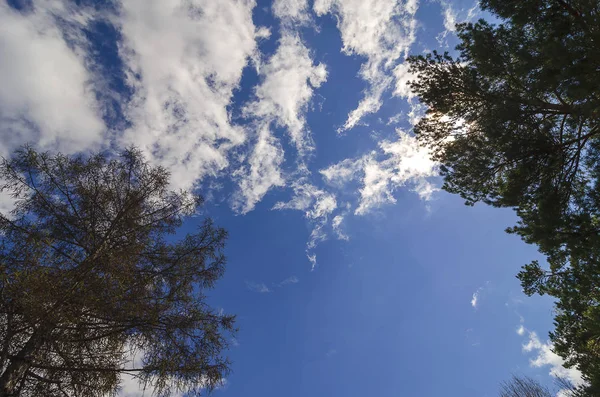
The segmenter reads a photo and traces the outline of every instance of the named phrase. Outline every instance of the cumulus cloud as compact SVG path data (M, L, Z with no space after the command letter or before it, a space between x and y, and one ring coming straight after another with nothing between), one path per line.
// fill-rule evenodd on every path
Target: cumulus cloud
M548 341L544 342L541 341L535 332L530 332L528 336L528 342L523 345L523 351L527 353L533 353L537 355L534 358L530 360L530 365L534 367L550 367L549 374L554 377L566 379L576 386L584 385L584 381L581 373L576 367L566 368L564 366L564 361L562 358L552 351L553 347L552 343Z
M287 202L280 202L276 203L273 209L278 210L290 209L303 211L305 218L312 224L312 230L306 248L307 256L312 265L313 270L316 266L316 256L313 251L316 246L321 242L327 239L327 235L324 229L332 212L337 208L337 202L335 196L330 193L318 188L310 183L304 177L291 185L294 191L292 199Z
M521 325L517 328L516 332L519 336L523 336L524 335L526 330L525 329L523 325Z
M285 24L291 23L298 24L306 23L310 19L309 12L308 0L274 0L272 7L273 14Z
M274 125L285 128L300 157L313 150L313 142L306 125L305 114L315 89L326 81L327 73L324 64L314 64L309 51L296 33L285 31L279 42L278 50L261 69L262 82L255 90L255 99L244 108L245 115L255 121L259 134L248 163L236 172L240 188L233 207L242 213L250 211L272 187L281 186L285 184L280 167L284 159L284 154L278 139L270 132Z
M353 180L360 179L359 204L355 211L355 215L363 215L380 206L387 203L396 203L394 193L398 188L408 185L424 200L429 200L438 188L427 179L437 175L437 165L430 157L429 151L419 145L415 137L403 131L398 128L398 141L384 141L380 143L380 152L374 151L358 159L347 159L322 170L321 173L327 182L336 186L342 186Z
M342 51L349 55L358 55L367 58L360 70L360 77L368 83L364 97L355 109L351 111L344 125L339 131L349 130L356 126L366 114L378 112L382 104L382 97L394 80L392 70L399 60L405 57L416 36L416 21L415 16L418 6L418 0L316 0L313 7L316 14L321 15L330 13L336 16L343 43Z
M93 76L86 67L85 52L85 41L81 29L89 19L82 8L77 10L65 3L59 2L39 2L27 13L16 12L3 1L0 5L0 132L2 139L0 146L0 155L6 155L16 147L25 143L34 143L42 149L58 149L68 153L95 147L101 143L105 129L99 106L95 99L92 83Z
M255 4L253 0L197 0L189 1L167 0L130 0L122 4L122 11L118 21L122 35L121 56L127 66L127 82L133 90L133 97L127 108L126 114L132 126L121 139L124 144L136 144L155 162L171 170L173 184L178 187L191 188L205 175L213 175L228 166L228 151L246 141L246 134L242 128L231 123L228 108L234 91L239 85L243 70L251 58L256 56L256 38L265 36L265 29L255 29L251 15Z

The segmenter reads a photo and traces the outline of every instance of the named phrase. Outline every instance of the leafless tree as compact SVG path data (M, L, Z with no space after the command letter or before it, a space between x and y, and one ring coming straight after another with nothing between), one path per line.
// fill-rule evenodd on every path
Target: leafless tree
M561 392L560 397L583 397L582 391L578 389L570 382L566 379L562 378L556 378L555 383L559 390L552 390L548 387L543 385L538 381L530 377L513 375L511 380L502 383L500 389L499 397L556 397L558 392Z

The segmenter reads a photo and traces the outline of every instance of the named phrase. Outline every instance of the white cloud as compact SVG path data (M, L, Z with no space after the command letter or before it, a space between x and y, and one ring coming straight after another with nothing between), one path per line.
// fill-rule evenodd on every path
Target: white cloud
M530 365L534 367L544 367L549 366L550 370L549 374L554 377L558 377L566 379L576 386L584 385L584 381L581 373L576 367L566 368L564 366L564 360L551 350L554 348L551 342L541 342L539 338L535 332L530 332L528 342L523 345L523 351L529 353L533 353L537 354L536 357L530 360Z
M297 25L309 21L309 8L307 0L274 0L272 7L273 13L274 15L285 23L293 23Z
M122 374L120 381L120 389L117 395L120 397L140 397L144 395L144 391L143 387L135 376L128 374ZM140 368L142 364L143 353L139 351L127 346L127 354L125 367L130 368Z
M259 135L249 160L249 166L244 166L236 172L240 189L235 199L234 208L242 213L250 211L262 199L270 188L285 185L280 167L285 156L278 139L274 137L270 130L273 124L286 128L291 141L297 149L300 158L314 149L313 142L306 125L305 114L315 89L326 81L327 71L323 64L314 65L309 52L296 33L285 31L279 42L278 50L261 69L262 82L255 90L255 99L244 108L245 116L254 119Z
M245 282L247 288L251 291L259 293L269 293L274 291L270 288L264 283L260 283L249 281ZM295 276L291 276L272 286L280 288L291 284L295 284L299 282L299 279Z
M360 123L361 119L368 114L374 113L378 112L382 105L381 97L391 82L391 79L385 77L379 84L375 84L371 87L370 92L367 92L356 108L349 113L346 123L337 132L342 132L353 128Z
M445 8L443 13L444 17L444 27L446 31L453 32L455 31L455 26L457 22L456 20L457 18L456 11L451 7L449 3L446 4L448 4Z
M415 101L411 100L409 101L410 111L407 115L409 123L414 126L425 116L426 110L426 106L422 103Z
M437 164L430 159L430 155L428 150L418 145L416 138L398 129L399 139L393 142L385 141L380 144L383 153L388 157L381 161L369 160L365 166L364 171L363 186L360 192L361 197L360 206L355 210L356 214L363 214L368 212L373 208L385 203L396 203L393 193L396 189L410 183L414 184L412 190L418 193L421 198L427 200L431 198L431 194L437 190L426 178L437 175Z
M349 182L358 178L360 174L363 170L367 161L372 157L375 156L375 152L373 152L357 159L345 159L324 169L320 170L320 172L326 182L339 188L344 187Z
M485 285L480 287L473 293L472 298L470 302L472 307L475 309L479 308L480 300L483 291L490 285L490 281L486 281Z
M16 147L25 143L33 143L44 149L58 149L68 153L95 147L101 143L105 129L100 113L100 108L95 99L92 84L93 77L85 65L84 49L85 41L79 27L85 25L87 18L82 8L76 11L64 2L38 2L29 13L20 13L12 9L4 2L0 3L0 135L2 139L0 146L0 155L6 155ZM64 40L69 37L69 44Z
M421 200L427 201L431 200L434 194L440 190L437 186L425 179L421 178L415 184L412 190L413 191L418 194ZM430 210L430 207L427 209Z
M343 231L342 224L346 215L347 214L343 214L341 215L336 215L332 220L332 227L335 234L338 239L347 241L351 238Z
M455 33L456 29L455 24L472 20L478 13L478 1L468 0L449 1L445 0L439 0L442 10L443 22L444 30L436 38L439 44L447 47L448 45L446 40L449 35Z
M150 379L145 390L144 386L135 375L128 373L124 373L120 375L119 390L116 397L147 397L155 395L153 392L154 384L152 379ZM142 368L143 364L143 357L144 353L142 350L133 348L127 344L126 349L124 368ZM185 393L176 390L168 395L174 397L183 397ZM200 388L204 388L207 384L207 378L205 377L201 379ZM227 379L223 378L217 388L217 389L226 385ZM231 343L235 345L236 342L235 337Z
M246 136L243 128L231 124L227 107L231 102L233 92L239 85L243 70L248 64L250 58L256 57L256 38L265 36L265 29L256 29L252 21L253 0L192 0L188 1L170 0L129 0L122 4L122 15L118 21L123 38L120 48L121 55L128 68L128 83L134 90L133 98L127 109L127 116L133 125L124 135L121 143L140 146L151 159L172 171L172 182L176 187L191 188L205 175L213 175L229 165L227 155L230 149L245 142Z
M248 116L259 119L266 123L275 122L278 126L286 128L291 140L301 155L313 149L313 143L306 126L305 113L307 109L315 88L319 87L327 80L327 70L323 63L315 65L308 49L297 34L286 30L282 34L277 51L261 69L262 82L255 90L256 99L245 107L245 112Z
M311 264L311 269L313 269L314 270L316 268L317 264L316 254L312 253L313 254L307 253L307 257L309 260Z
M477 290L477 291L473 293L472 298L470 303L473 308L477 308L478 307L478 303L480 291L480 289Z
M394 80L390 73L399 59L406 56L410 47L415 40L416 24L415 14L418 7L418 0L316 0L313 8L317 15L331 13L338 17L338 28L341 33L343 44L342 51L349 55L355 54L365 57L366 61L361 65L360 75L368 84L364 97L355 110L351 111L341 131L350 129L357 125L365 115L377 112L382 104L382 96Z
M16 201L17 200L12 197L10 193L6 191L0 191L0 214L7 217L11 217L10 211L12 211L15 207Z
M268 293L272 291L263 283L257 283L249 281L246 281L246 286L249 290L260 293Z
M519 336L523 336L526 330L523 325L521 325L517 328L516 332Z
M248 159L248 165L244 165L234 173L234 177L239 175L239 191L235 194L233 205L234 209L243 214L252 210L256 205L272 187L279 187L284 186L285 181L281 173L280 166L284 159L284 153L278 140L272 135L268 124L259 127L257 140Z
M359 190L360 198L359 204L355 211L355 215L363 215L380 206L387 203L396 203L394 193L398 188L408 185L424 200L429 200L435 191L440 190L427 179L437 175L437 164L430 157L429 150L419 145L415 137L397 128L398 140L394 141L384 141L379 144L381 153L374 151L358 159L347 159L320 171L326 181L334 186L341 187L352 181L360 179L361 186Z
M401 120L403 116L403 113L401 112L393 116L389 117L388 121L387 121L386 125L393 125L398 124Z
M279 285L280 287L291 284L295 284L299 282L299 279L295 276L291 276L287 278L279 283Z
M409 99L415 96L407 82L416 80L416 75L409 72L409 64L405 63L397 65L393 72L395 77L395 86L394 95L400 97Z
M323 228L327 225L330 214L337 208L337 202L335 196L330 193L318 188L310 183L304 178L302 178L292 184L294 194L291 200L287 202L277 202L273 208L277 210L290 209L303 211L305 218L309 220L312 225L312 229L306 249L307 256L312 265L313 270L316 265L316 256L313 251L316 246L328 237Z

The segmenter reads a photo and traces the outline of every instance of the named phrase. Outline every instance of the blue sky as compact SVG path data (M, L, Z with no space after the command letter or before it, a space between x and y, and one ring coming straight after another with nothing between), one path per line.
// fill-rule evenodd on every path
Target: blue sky
M0 5L0 154L6 156L18 146L29 142L41 149L74 153L139 146L151 162L171 169L174 188L197 189L208 199L199 217L189 218L183 229L190 230L206 215L229 231L227 273L210 297L210 303L238 316L239 332L230 352L234 371L215 395L226 396L480 396L496 396L499 383L514 374L526 374L551 384L553 374L579 381L578 371L561 368L562 361L550 351L546 335L552 328L552 301L523 295L515 276L521 265L540 257L535 249L503 231L516 222L513 212L484 206L466 207L459 198L440 191L436 165L410 132L425 110L409 90L405 56L435 49L450 50L456 45L453 23L487 17L472 0L282 0L126 0L110 2L45 0L3 0ZM125 380L122 396L141 396L133 381Z

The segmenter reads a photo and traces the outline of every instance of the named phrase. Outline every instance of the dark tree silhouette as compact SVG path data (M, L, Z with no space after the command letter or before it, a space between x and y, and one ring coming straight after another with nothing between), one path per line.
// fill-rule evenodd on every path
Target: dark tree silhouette
M434 53L410 58L411 71L419 77L410 86L428 107L427 115L414 128L419 140L430 148L441 165L445 190L462 195L468 204L484 202L494 206L514 208L521 221L508 231L518 234L528 243L536 244L547 257L548 270L535 261L525 266L519 277L527 294L548 294L557 298L556 330L550 335L556 350L570 367L577 364L590 384L589 392L600 396L600 17L600 3L596 0L483 0L480 5L503 22L497 26L484 21L457 25L459 55L456 59L447 54Z

